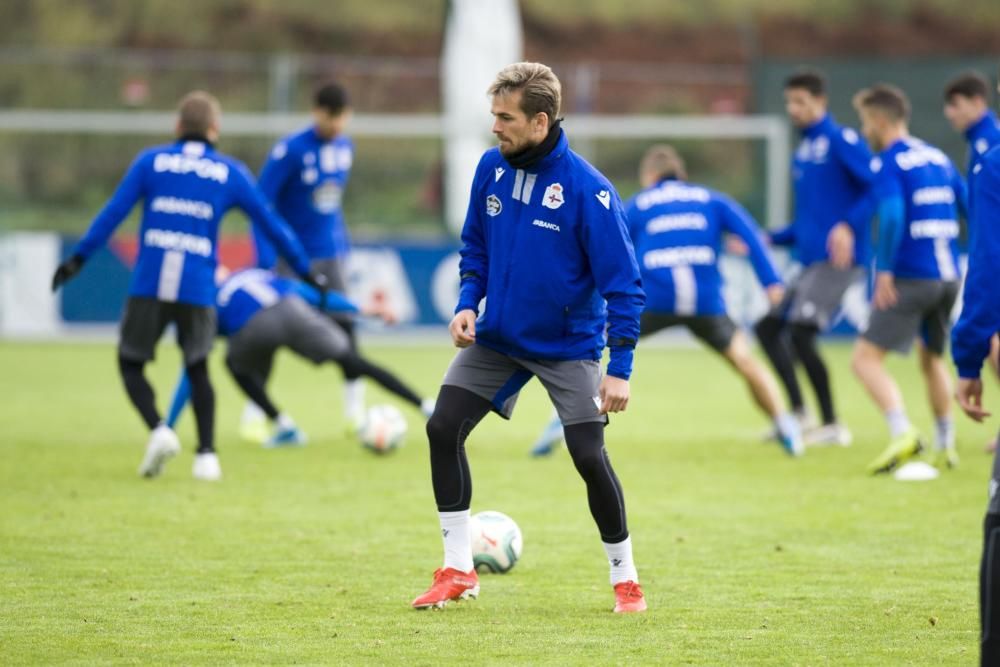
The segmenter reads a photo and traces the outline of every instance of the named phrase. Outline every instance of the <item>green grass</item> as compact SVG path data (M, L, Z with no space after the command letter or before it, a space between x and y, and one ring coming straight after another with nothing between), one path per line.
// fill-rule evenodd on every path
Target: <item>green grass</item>
M542 462L525 455L551 408L536 384L526 390L511 424L490 416L469 440L475 483L473 510L498 509L516 518L525 534L524 557L509 575L483 577L481 599L436 612L413 612L408 602L428 585L441 550L430 484L428 457L418 415L408 410L412 433L405 449L377 458L342 434L339 374L281 357L274 393L313 438L302 450L266 451L239 441L235 429L242 401L214 356L223 482L199 484L190 477L193 425L187 414L178 429L187 449L155 482L135 477L145 434L119 386L111 344L0 344L0 662L5 664L114 663L171 664L433 664L463 662L482 664L926 665L971 664L977 659L976 575L989 460L980 449L991 430L959 418L961 468L932 483L908 484L863 475L864 464L884 445L885 426L847 370L847 347L828 346L836 393L857 440L851 449L813 450L796 462L758 439L765 426L726 367L701 349L648 347L639 351L632 406L607 431L611 455L625 488L636 555L651 610L643 616L614 617L603 552L586 507L584 489L564 451ZM440 346L369 348L370 356L392 366L424 392L434 392L452 352L443 339ZM894 362L914 417L926 433L930 424L913 360ZM178 357L167 344L150 370L164 403L175 379ZM370 403L385 397L370 387Z

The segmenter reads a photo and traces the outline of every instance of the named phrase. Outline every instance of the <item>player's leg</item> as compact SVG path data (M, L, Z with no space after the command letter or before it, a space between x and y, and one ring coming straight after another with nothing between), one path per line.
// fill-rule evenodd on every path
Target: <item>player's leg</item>
M466 437L491 409L508 419L513 410L519 390L532 376L507 357L476 344L460 351L449 366L426 429L430 447L431 476L444 550L444 563L436 572L432 586L412 602L413 608L420 609L443 606L450 601L478 595L479 585L473 563L469 527L472 480L465 448Z
M118 350L119 370L129 399L139 413L150 432L143 459L137 472L144 477L156 477L161 473L166 462L180 451L180 443L174 431L163 423L155 405L155 394L144 374L144 365L154 358L156 344L169 322L165 305L154 299L129 297L120 327L120 337Z
M589 508L595 522L608 558L611 582L616 596L615 612L637 612L646 610L646 603L641 590L633 557L622 487L608 457L603 433L608 418L598 412L601 376L599 362L590 360L533 362L521 361L524 367L533 372L544 385L564 424L567 448L578 472L585 483Z
M927 313L922 323L919 350L920 367L925 379L930 406L935 420L935 465L940 469L957 467L959 459L955 445L955 429L952 414L952 399L953 385L950 371L943 357L950 334L951 322L950 317L958 292L957 283L939 283L940 298Z
M345 369L344 400L344 412L354 424L359 424L365 419L365 388L361 373L356 373L354 369ZM327 279L329 289L343 294L347 294L346 265L346 257L317 260L312 261L312 269L323 274ZM331 313L330 317L340 328L346 334L350 350L357 353L358 349L355 325L355 320L351 315L342 313Z
M1000 664L1000 493L1000 457L995 453L989 487L989 499L983 529L984 534L979 577L979 596L981 631L981 665L988 666Z
M795 297L796 286L792 283L787 291L782 303L775 307L755 325L754 330L759 343L785 390L792 411L801 416L805 416L805 408L800 386L795 373L793 352L788 336L786 314Z
M177 341L182 350L187 373L191 387L191 402L196 421L198 445L192 471L194 478L206 481L215 481L221 478L221 468L214 445L215 425L215 393L209 376L208 359L217 331L217 316L214 306L195 306L184 304L174 304L173 320L177 330Z

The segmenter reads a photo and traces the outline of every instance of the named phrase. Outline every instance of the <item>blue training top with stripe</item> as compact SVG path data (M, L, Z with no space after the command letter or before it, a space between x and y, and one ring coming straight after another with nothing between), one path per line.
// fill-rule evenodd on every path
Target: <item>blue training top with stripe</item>
M138 155L109 201L96 217L73 251L86 259L107 241L138 201L144 201L138 241L139 247L129 291L129 295L202 306L211 306L215 299L215 275L219 224L228 209L239 207L249 216L255 227L268 236L299 274L308 276L308 259L286 225L273 211L255 185L250 171L236 159L216 151L211 145L199 140L180 140L175 143L148 149Z
M878 271L891 273L900 278L927 279L953 281L959 278L956 241L959 235L958 212L966 208L964 182L950 160L941 150L913 137L906 137L896 141L872 159L872 170L878 176L873 190L879 203L878 248L876 266Z
M680 315L718 315L726 312L722 291L722 279L718 266L724 233L734 233L743 239L749 248L749 257L756 274L762 285L780 284L781 280L758 231L758 226L746 210L728 196L703 186L671 179L662 181L641 191L627 203L625 210L646 293L646 311Z
M353 162L353 142L343 135L328 140L319 136L313 126L284 138L275 145L260 174L260 187L278 211L289 223L311 259L335 258L346 254L350 248L350 241L342 210L342 200ZM276 258L273 247L254 230L258 265L267 268L272 267Z
M788 226L771 234L772 243L791 246L793 256L805 266L829 260L827 241L831 229L839 222L848 222L855 234L855 265L866 266L871 257L870 226L873 208L867 197L873 178L869 166L872 154L854 129L838 125L830 114L826 114L821 120L802 130L802 138L792 158L792 171L795 199L793 220Z
M514 169L495 147L485 152L477 167L462 235L459 301L456 310L477 310L484 295L487 304L476 328L476 343L514 357L556 360L599 359L606 344L611 352L608 374L627 379L631 373L633 350L638 333L644 294L620 199L608 180L572 150L562 129L556 147L530 170Z

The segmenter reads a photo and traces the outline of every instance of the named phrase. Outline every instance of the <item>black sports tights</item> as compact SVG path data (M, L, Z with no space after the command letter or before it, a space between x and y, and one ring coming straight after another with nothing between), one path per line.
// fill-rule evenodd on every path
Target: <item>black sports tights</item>
M441 388L434 413L427 423L434 494L439 512L469 510L472 494L471 476L465 449L465 441L471 431L491 409L491 403L464 389L446 385ZM603 541L611 543L620 542L628 537L624 501L620 484L611 466L604 447L603 424L594 422L569 426L564 429L567 445L575 466L586 484L589 506Z
M155 406L155 395L152 387L144 376L144 362L129 360L119 356L119 370L129 398L145 423L149 430L154 430L162 420Z
M791 342L797 357L801 362L815 391L824 425L836 422L828 372L826 366L819 353L816 340L819 332L818 328L812 325L800 324L791 324L790 329Z

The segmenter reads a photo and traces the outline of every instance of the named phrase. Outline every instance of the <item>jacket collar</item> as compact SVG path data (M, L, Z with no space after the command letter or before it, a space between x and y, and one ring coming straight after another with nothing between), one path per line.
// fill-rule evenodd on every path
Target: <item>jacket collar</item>
M544 157L535 164L525 170L533 173L540 173L554 166L566 153L569 149L568 139L562 128L559 128L560 136L553 149ZM511 166L509 162L504 159L504 162Z
M834 121L832 116L828 111L824 116L814 123L802 129L801 132L804 136L811 138L827 132L829 130L834 126Z
M968 127L964 132L965 136L969 141L973 141L983 135L990 126L996 127L997 123L997 115L991 110L987 110L980 119Z

